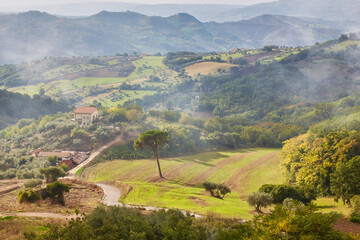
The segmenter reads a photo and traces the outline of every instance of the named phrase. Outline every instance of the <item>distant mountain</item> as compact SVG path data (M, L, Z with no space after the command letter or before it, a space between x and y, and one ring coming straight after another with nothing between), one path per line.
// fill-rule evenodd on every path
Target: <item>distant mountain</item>
M36 9L37 10L47 12L51 14L66 16L88 16L93 15L101 11L123 12L130 11L136 12L150 16L159 16L166 17L180 13L187 13L194 16L201 21L212 21L214 16L220 15L222 12L234 9L238 9L245 6L238 5L216 4L142 4L119 2L90 2L84 3L79 3L51 5L39 5L30 7L24 6L20 6L16 9L23 12Z
M252 18L263 14L282 15L301 17L306 17L319 18L340 21L351 21L359 23L360 9L360 0L310 0L280 0L273 2L258 4L240 8L234 8L213 16L213 20L222 22L225 21L237 21Z
M345 29L340 23L317 19L299 18L282 16L264 15L245 21L221 23L210 22L206 23L201 22L191 15L182 13L167 17L152 17L132 12L108 12L104 11L86 18L71 18L59 17L36 11L0 16L0 64L10 63L41 58L45 56L100 56L126 52L130 53L134 51L149 53L176 51L192 51L197 52L220 51L226 51L234 48L251 47L259 47L270 44L291 46L310 45L318 41L324 41L338 37Z
M103 10L108 11L119 12L132 11L151 16L159 16L166 17L180 13L188 13L203 22L216 21L216 22L237 21L253 18L264 14L293 16L298 17L306 17L326 19L330 20L351 22L360 23L360 0L291 0L277 0L277 1L247 6L236 5L216 4L143 4L112 2L106 2L96 3L92 2L50 5L41 5L28 7L25 5L17 7L16 11L22 11L23 12L35 9L57 15L70 16L88 16L93 15ZM16 9L2 9L3 12L9 11L13 11Z

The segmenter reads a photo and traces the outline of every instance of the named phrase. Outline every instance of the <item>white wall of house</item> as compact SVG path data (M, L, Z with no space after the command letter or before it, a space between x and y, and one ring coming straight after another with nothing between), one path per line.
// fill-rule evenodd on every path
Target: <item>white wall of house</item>
M95 110L92 114L84 113L74 113L74 117L75 121L80 122L81 122L81 125L90 125L94 120L98 118L98 110Z

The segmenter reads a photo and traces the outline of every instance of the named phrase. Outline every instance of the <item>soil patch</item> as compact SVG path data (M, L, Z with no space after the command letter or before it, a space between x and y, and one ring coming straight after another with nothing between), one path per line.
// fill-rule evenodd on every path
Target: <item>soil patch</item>
M0 180L0 196L4 194L8 193L17 189L23 186L23 185L25 181L23 180Z
M360 224L354 223L349 221L349 219L345 218L338 220L333 226L334 229L338 231L342 232L346 234L352 234L357 235L357 239L360 239Z

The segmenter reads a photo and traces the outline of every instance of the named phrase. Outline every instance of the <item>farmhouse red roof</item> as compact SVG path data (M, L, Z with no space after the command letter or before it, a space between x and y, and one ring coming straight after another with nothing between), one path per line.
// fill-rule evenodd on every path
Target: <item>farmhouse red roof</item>
M73 111L75 112L73 113L84 114L91 114L98 109L95 107L79 107Z

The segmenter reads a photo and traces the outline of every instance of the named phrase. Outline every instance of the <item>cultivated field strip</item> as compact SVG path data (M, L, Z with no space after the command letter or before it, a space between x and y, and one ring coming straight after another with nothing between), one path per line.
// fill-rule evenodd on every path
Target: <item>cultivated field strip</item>
M127 204L135 205L184 209L193 212L204 215L210 212L229 217L234 217L251 218L250 210L252 210L245 201L247 194L257 190L262 184L269 183L278 183L282 182L282 178L278 165L279 161L278 157L279 149L241 149L243 150L228 151L207 152L184 157L174 158L160 159L164 179L159 178L155 159L135 160L118 160L101 163L89 170L88 180L93 182L108 181L120 182L131 186L132 190L125 198L123 202ZM210 181L220 183L224 183L231 188L232 193L226 196L223 200L211 197L200 185L205 181Z

